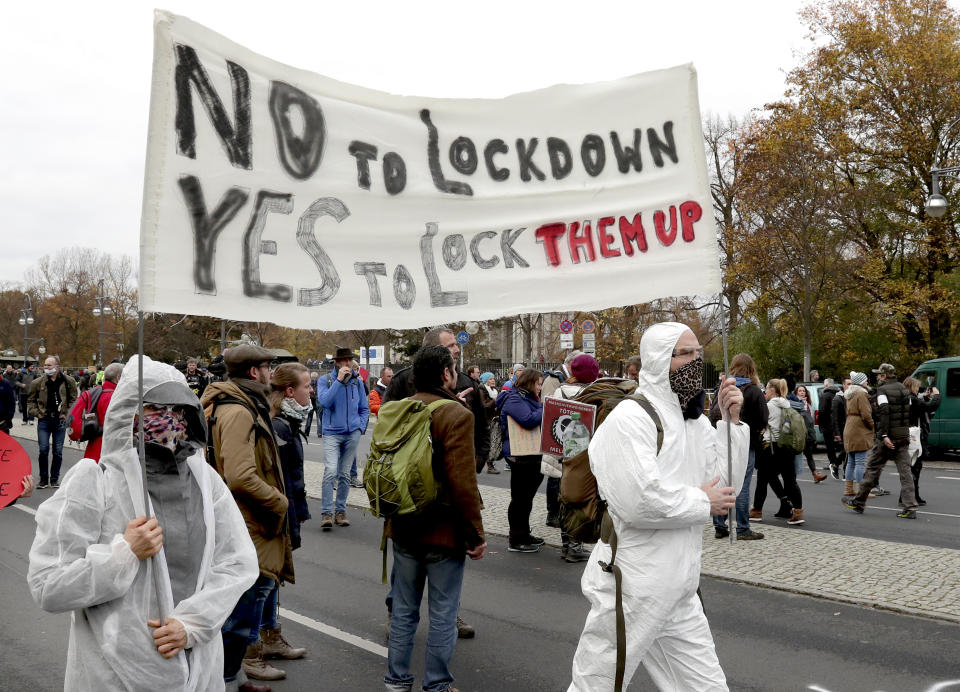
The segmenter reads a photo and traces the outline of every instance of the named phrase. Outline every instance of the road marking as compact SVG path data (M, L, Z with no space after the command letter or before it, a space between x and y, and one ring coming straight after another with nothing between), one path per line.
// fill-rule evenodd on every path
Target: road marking
M956 480L960 480L960 477L947 477L937 476L936 479Z
M316 620L281 607L279 611L279 616L310 628L321 633L338 639L386 659L388 655L388 649L385 647Z
M925 515L938 516L954 518L960 518L960 515L955 514L941 513L917 510L918 515L922 514ZM889 511L895 511L900 512L903 508L895 507L885 507L874 505L867 505L871 509L877 509Z
M37 511L30 507L20 504L16 504L12 506L32 515L36 515Z

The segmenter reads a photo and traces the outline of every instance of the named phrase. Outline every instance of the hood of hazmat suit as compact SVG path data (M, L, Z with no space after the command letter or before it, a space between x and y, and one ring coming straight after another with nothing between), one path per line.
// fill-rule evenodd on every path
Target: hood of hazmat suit
M100 463L84 458L66 473L59 490L38 508L36 536L29 557L28 581L34 600L49 612L72 611L64 690L144 689L197 690L223 689L223 655L220 628L242 594L253 584L259 572L254 547L234 499L214 470L206 463L201 442L205 437L197 398L187 387L184 376L173 367L143 358L144 402L175 406L187 423L183 441L166 461L175 460L162 502L151 500L149 509L144 507L142 472L133 430L138 406L138 357L132 358L125 367L106 414ZM165 528L164 547L152 560L138 560L123 537L128 522L139 516L173 516L179 513L202 519L202 531L193 530L191 539L171 540ZM147 620L160 617L153 572L156 567L165 614L182 622L187 634L187 648L170 660L158 654ZM168 561L183 567L174 577L181 598L174 597ZM199 556L174 554L174 550L200 552ZM148 479L152 499L159 497Z
M688 326L673 322L656 324L645 332L640 345L642 364L637 391L645 395L657 411L663 427L663 445L657 454L657 428L652 418L635 401L623 400L598 428L589 446L590 463L602 497L606 500L618 540L615 562L621 569L627 638L626 683L642 661L659 689L727 690L715 653L712 637L696 593L699 585L703 529L710 519L710 501L700 486L719 476L719 487L731 485L738 491L743 482L749 450L749 430L747 424L729 426L721 420L714 429L705 415L685 420L678 396L671 390L669 374L673 348ZM597 564L611 561L611 547L601 541L596 544L580 583L591 606L574 660L572 690L612 689L616 670L615 577ZM696 658L680 672L667 661L673 656L669 648L679 646L685 662ZM733 468L731 483L727 477L727 429L731 432Z

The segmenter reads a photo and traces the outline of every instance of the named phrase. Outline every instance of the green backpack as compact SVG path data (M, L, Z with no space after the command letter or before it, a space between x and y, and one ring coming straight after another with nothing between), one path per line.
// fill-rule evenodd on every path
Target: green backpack
M802 417L795 409L789 407L782 410L781 422L779 430L779 435L776 442L779 446L792 449L796 452L802 452L806 444L806 426Z
M409 398L387 402L381 406L372 434L369 455L364 469L363 480L373 515L381 519L417 515L436 500L440 486L433 474L433 447L431 433L432 413L442 405L455 402L443 398L427 405L417 400Z

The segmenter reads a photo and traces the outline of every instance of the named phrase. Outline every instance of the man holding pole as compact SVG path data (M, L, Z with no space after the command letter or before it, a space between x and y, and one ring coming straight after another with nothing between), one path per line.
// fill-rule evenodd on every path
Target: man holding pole
M715 431L703 414L703 349L694 333L682 323L660 323L647 330L641 341L642 366L637 391L651 403L657 419L636 402L627 400L616 407L599 428L589 446L590 462L615 532L609 543L598 541L582 577L582 591L592 605L573 661L571 692L613 689L620 678L625 689L640 662L661 690L727 690L725 678L717 658L710 630L697 594L699 584L703 529L712 515L724 515L732 508L746 469L750 441L748 427L738 420L743 399L732 378L725 380L719 391L722 420ZM625 613L623 669L618 672L617 611ZM622 583L622 597L618 599L617 582ZM732 470L728 469L728 453L732 454Z
M204 457L206 431L198 401L176 368L144 358L143 381L144 474L138 453L138 358L127 363L106 414L101 460L81 459L64 477L62 487L36 511L37 532L29 557L28 583L35 602L50 613L72 611L64 690L205 690L222 688L223 651L220 628L241 595L257 578L257 556L241 515L230 493ZM144 477L150 506L145 508Z

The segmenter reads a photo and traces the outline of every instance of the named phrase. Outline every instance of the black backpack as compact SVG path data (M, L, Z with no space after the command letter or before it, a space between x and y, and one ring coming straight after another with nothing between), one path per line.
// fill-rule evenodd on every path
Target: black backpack
M103 390L102 386L96 386L88 391L88 402L80 416L81 426L81 430L78 441L90 441L103 436L103 427L99 420L97 413L97 406Z

